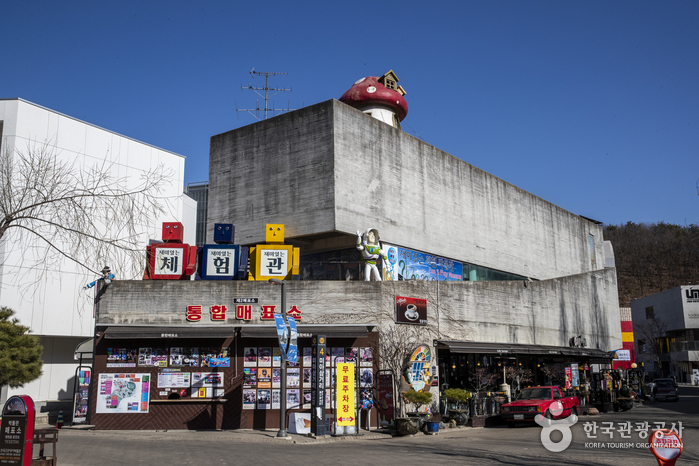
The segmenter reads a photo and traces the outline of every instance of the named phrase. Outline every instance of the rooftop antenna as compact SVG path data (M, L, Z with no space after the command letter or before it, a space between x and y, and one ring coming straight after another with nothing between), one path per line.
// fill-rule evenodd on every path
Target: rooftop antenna
M288 105L286 109L279 109L274 107L274 101L271 108L268 107L268 99L279 93L279 92L286 91L292 92L292 88L270 88L268 84L269 77L280 75L288 75L288 73L274 72L264 72L256 71L254 67L249 73L253 79L257 76L264 76L265 80L265 87L255 87L250 84L247 86L241 86L241 90L251 90L257 93L260 97L264 98L264 108L260 108L259 104L259 100L257 100L256 108L252 109L238 109L236 100L236 112L248 112L258 120L261 120L259 113L264 110L264 119L268 119L268 112L279 112L275 116L283 112L290 111L296 109L290 109ZM270 96L269 91L276 91ZM264 96L260 91L264 91Z

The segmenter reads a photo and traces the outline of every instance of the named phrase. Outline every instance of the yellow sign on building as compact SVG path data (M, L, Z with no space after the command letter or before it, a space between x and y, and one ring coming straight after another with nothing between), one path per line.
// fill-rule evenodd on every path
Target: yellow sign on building
M291 280L293 275L298 275L299 271L300 253L300 249L291 245L284 245L284 225L280 224L266 224L266 240L268 244L260 244L250 248L250 272L248 276L248 280L252 280L265 281L271 278L275 278L283 280Z
M355 365L350 363L338 363L336 370L336 383L335 392L336 394L337 426L354 426L356 421L355 416Z

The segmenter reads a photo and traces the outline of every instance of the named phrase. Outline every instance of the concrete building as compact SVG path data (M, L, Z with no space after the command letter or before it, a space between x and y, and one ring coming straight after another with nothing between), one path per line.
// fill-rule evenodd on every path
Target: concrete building
M19 389L3 389L2 403L9 394L28 394L38 403L37 410L46 402L60 400L72 400L76 366L74 352L79 343L94 335L93 301L94 289L82 290L83 286L98 278L67 260L57 269L42 276L33 268L38 265L24 245L15 243L9 235L0 245L1 260L0 265L0 305L12 308L22 324L30 327L32 333L38 336L44 348L43 376ZM141 226L140 234L144 245L152 238L160 238L161 222L167 220L181 221L187 226L186 233L193 244L195 232L194 225L196 202L182 194L185 160L183 156L143 143L21 99L1 99L0 104L0 151L9 156L46 147L57 154L58 160L86 168L105 161L115 176L132 182L159 163L171 172L170 183L162 188L163 206L166 212L162 218L153 218L150 224ZM113 271L130 270L132 264L100 264L99 268L110 265ZM116 276L117 280L137 278L134 276Z
M373 349L372 369L393 369L400 383L405 361L388 358L388 346L398 343L409 355L417 344L426 346L434 385L464 386L479 367L495 373L508 365L529 367L543 383L542 366L575 362L586 375L610 364L609 352L622 346L615 268L607 266L601 226L535 196L401 131L394 126L336 100L330 100L215 136L211 138L207 242L212 243L214 223L234 223L236 244L253 245L265 242L265 224L285 224L286 243L301 248L301 276L286 284L287 302L302 312L300 347L309 347L311 334L327 334L329 346L350 355L353 347ZM255 387L244 374L245 355L250 349L277 346L273 325L258 308L279 303L279 289L265 282L152 282L118 282L108 286L98 306L97 371L112 377L119 370L107 349L147 346L179 354L183 346L225 347L229 365L222 369L220 391L212 394L188 388L151 392L152 405L134 428L278 427L279 412L254 404ZM396 269L391 281L362 282L356 231L377 227L382 241L399 252L387 261ZM97 412L93 422L100 428L124 428L135 420ZM405 324L405 300L421 303L420 325ZM323 280L310 280L317 272L304 274L304 260L333 271ZM204 317L195 323L186 319L187 306L192 303L202 307ZM226 320L216 321L206 311L226 305ZM165 370L132 363L145 375L153 378ZM248 298L256 303L248 319L237 311ZM414 272L400 267L401 254L411 257ZM195 406L202 394L211 403L205 408Z
M680 382L692 383L693 373L699 378L699 285L689 285L674 288L632 301L631 308L634 330L636 357L638 362L650 378L673 376ZM657 363L650 339L656 341L655 347L659 353L660 365Z

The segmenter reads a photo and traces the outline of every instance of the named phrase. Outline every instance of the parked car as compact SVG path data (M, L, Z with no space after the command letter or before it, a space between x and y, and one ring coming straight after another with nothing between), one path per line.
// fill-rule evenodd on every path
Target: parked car
M670 378L660 378L653 380L654 388L653 388L656 401L664 400L677 402L679 399L678 392L678 388L674 381Z
M579 400L576 396L570 397L563 397L558 387L552 386L539 386L523 389L518 397L515 401L502 405L500 416L506 420L508 427L513 427L520 422L534 422L536 416L540 414L549 419L562 419L574 414L576 415L579 407ZM560 402L563 409L556 409L558 405L550 406L555 402Z

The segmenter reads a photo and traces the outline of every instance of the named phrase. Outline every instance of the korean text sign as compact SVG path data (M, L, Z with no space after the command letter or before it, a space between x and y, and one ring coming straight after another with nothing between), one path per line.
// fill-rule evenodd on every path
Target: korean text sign
M336 405L337 413L336 417L338 426L351 426L355 425L355 365L351 363L338 363L336 369Z

